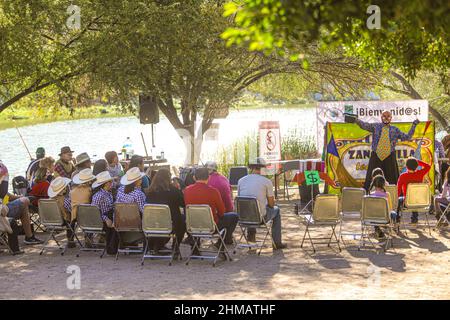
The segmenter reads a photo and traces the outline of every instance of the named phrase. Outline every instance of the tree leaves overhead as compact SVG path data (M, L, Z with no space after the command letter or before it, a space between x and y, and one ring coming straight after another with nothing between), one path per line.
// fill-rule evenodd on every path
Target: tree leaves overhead
M227 29L222 35L228 44L243 44L251 50L262 50L268 53L286 54L297 42L306 43L319 41L322 49L341 47L345 49L346 53L361 58L370 67L398 68L410 77L414 77L417 71L424 69L445 73L449 66L449 57L450 3L446 0L408 0L378 1L374 3L370 1L318 0L238 0L228 2L225 6L224 16L234 18L235 26ZM381 29L368 29L366 22L369 17L367 10L370 4L377 4L381 11Z

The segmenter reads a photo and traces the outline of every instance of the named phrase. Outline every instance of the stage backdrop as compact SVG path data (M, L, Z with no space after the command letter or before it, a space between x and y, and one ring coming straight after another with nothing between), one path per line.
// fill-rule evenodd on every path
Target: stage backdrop
M428 121L428 100L422 100L388 101L378 100L370 101L324 101L318 102L316 110L317 114L317 144L319 153L322 153L324 144L325 126L327 122L344 122L344 112L356 114L360 120L372 123L380 121L381 113L386 110L392 111L393 122L412 122L416 119L423 121Z
M327 172L331 179L338 181L342 187L362 187L365 178L371 150L372 135L355 124L349 123L328 123L326 128L327 142L329 151L326 156ZM396 146L397 156L400 172L404 171L406 159L411 156L419 157L425 162L432 164L432 168L424 179L430 183L432 194L434 194L434 165L433 157L434 151L434 141L435 129L433 121L419 123L416 128L415 132L411 141L399 141ZM402 131L407 133L411 127L412 123L391 123ZM329 186L330 193L340 193L340 189L336 189ZM338 156L331 154L329 150L337 150ZM333 149L333 139L336 147L337 148Z

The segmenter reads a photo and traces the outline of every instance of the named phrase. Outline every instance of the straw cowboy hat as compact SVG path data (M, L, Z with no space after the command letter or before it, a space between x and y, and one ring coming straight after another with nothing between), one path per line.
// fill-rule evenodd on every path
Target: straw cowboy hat
M92 169L89 168L81 170L78 174L76 174L73 178L73 183L79 185L79 184L83 184L94 180L96 179L95 175L93 175Z
M85 152L83 153L82 153L76 156L75 161L75 165L77 166L82 163L89 161L90 161L90 159L89 155Z
M102 171L104 172L100 172L96 177L96 182L93 183L92 188L94 188L94 189L108 182L113 180L113 179L110 174L109 171Z
M126 172L126 173L121 179L120 183L123 185L129 185L140 179L144 176L145 176L145 173L141 172L138 167L134 167L130 169Z
M48 189L48 195L51 199L52 198L56 196L60 193L70 184L71 180L71 179L63 177L56 177L56 178L52 180Z

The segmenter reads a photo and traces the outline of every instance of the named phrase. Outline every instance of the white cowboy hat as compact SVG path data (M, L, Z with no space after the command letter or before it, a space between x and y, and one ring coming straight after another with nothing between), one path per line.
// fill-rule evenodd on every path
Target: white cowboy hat
M92 188L94 188L94 189L108 182L113 180L113 179L110 174L109 171L102 171L104 172L100 172L96 177L96 182L93 183Z
M96 179L95 175L93 175L92 169L87 168L82 170L77 174L73 177L73 183L78 185L92 181Z
M126 172L126 173L121 179L120 183L123 185L129 185L140 179L144 176L145 176L145 173L141 172L138 167L134 167L130 169Z
M52 180L48 189L48 196L51 198L55 197L69 185L71 181L71 179L63 177L56 177L56 178Z

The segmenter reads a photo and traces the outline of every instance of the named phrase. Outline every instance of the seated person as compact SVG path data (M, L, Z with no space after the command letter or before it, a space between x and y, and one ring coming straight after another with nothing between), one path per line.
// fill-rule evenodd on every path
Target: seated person
M55 160L51 157L46 157L42 159L41 159L39 163L39 165L41 168L45 168L47 171L47 179L49 183L52 181L54 172L55 170Z
M141 156L137 155L133 155L130 160L128 170L135 167L139 168L139 169L143 174L145 170L144 162L144 158ZM143 193L147 193L150 186L150 179L145 173L142 177L142 181L141 186Z
M92 168L92 164L91 160L89 156L86 152L84 152L75 157L75 169L72 174L71 177L73 179L75 175L76 175L82 171L83 170Z
M1 216L6 218L6 221L11 229L12 233L7 232L8 241L8 245L11 251L12 255L16 255L25 253L23 252L25 251L20 250L18 238L19 232L19 228L15 219L7 217L8 212L8 208L4 205L0 203L0 212ZM1 229L7 231L6 227ZM2 222L3 221L0 221L0 227Z
M140 168L134 167L127 171L125 175L121 179L121 187L118 189L116 197L116 203L137 203L141 217L144 208L146 197L142 190L142 179L145 174L138 169ZM138 242L142 240L142 234L140 233L138 234L134 232L129 232L121 234L121 238L122 242L131 243L129 244Z
M73 229L75 226L75 221L72 221L71 214L71 210L72 210L69 190L69 186L71 182L71 179L62 177L57 177L52 180L48 189L48 196L52 199L56 199L59 208L64 221L65 225L70 225ZM68 229L66 232L66 236L68 241L68 248L74 248L76 245L74 241L74 236L72 230Z
M66 146L62 147L59 155L60 159L56 161L54 168L54 172L52 176L57 177L71 178L74 171L75 171L75 167L73 163L73 152L70 147Z
M159 169L152 180L146 200L147 203L152 204L164 204L169 206L172 220L172 229L176 236L177 242L176 252L179 253L179 246L183 239L186 229L185 221L180 209L185 207L183 193L171 184L171 175L169 171L165 169ZM168 238L149 238L149 247L157 251L163 248L166 243L171 239Z
M12 218L16 220L21 220L25 235L24 243L28 245L40 244L42 241L35 237L32 230L31 225L31 221L29 211L30 200L26 197L18 196L12 194L8 192L9 178L8 170L6 166L0 161L0 203L4 202L4 198L8 198L8 203L4 206L4 210L8 213L5 215L9 218Z
M225 212L233 212L234 208L232 196L232 189L228 179L222 175L217 172L217 163L213 161L208 161L206 164L206 168L208 169L209 173L208 186L215 188L218 190L224 203L225 207Z
M35 173L34 177L35 175L33 186L31 190L28 194L29 196L33 196L33 201L32 199L31 203L34 207L38 207L38 200L48 198L48 189L50 185L50 184L47 178L47 170L46 168L40 167Z
M370 193L371 196L377 197L381 197L387 199L388 205L388 209L390 213L390 219L398 223L397 214L394 210L393 212L393 207L392 200L389 193L385 190L386 182L384 176L380 175L378 175L374 177L373 178L372 182L371 187L375 190ZM385 238L384 234L380 228L376 226L375 229L378 238Z
M110 151L105 153L105 159L107 162L107 169L113 179L113 188L117 188L119 186L120 178L124 175L124 171L119 161L118 153L114 151Z
M442 192L439 196L435 197L434 203L436 215L436 219L439 221L441 217L441 216L446 209L447 207L450 203L450 168L446 171L445 175L445 179L443 183L443 188ZM449 221L450 218L450 210L448 210L446 216Z
M111 192L113 181L113 179L107 170L99 173L96 177L96 182L94 182L92 186L93 190L92 203L90 204L97 206L99 209L101 214L101 218L103 222L103 228L105 232L106 236L106 253L112 255L117 253L118 241L117 234L113 226L114 201L112 192Z
M267 166L264 158L257 158L255 162L249 164L250 174L242 178L238 182L238 196L245 197L254 197L257 199L261 213L264 217L265 221L273 220L272 227L272 233L274 244L275 244L274 249L283 249L287 247L286 245L282 243L280 209L275 204L273 185L271 181L265 177L261 175L261 169ZM253 242L256 240L256 229L248 228L247 240Z
M215 222L219 230L226 229L225 244L233 244L233 233L238 221L238 214L231 212L225 213L225 205L218 190L212 187L208 186L209 173L207 168L201 167L196 169L194 175L195 183L185 188L184 193L184 200L186 205L193 205L198 204L209 205L212 211Z
M93 173L96 177L99 173L106 171L108 166L107 161L104 159L100 159L96 161L93 166Z
M397 211L397 215L400 211L400 209L404 202L404 198L406 197L407 187L409 183L422 183L426 175L430 170L431 166L423 161L411 157L406 160L406 166L407 172L402 173L399 178L397 184L399 200L399 205ZM418 223L418 212L413 212L411 219L411 223L414 224ZM419 165L423 168L417 171L417 169Z
M45 149L41 147L38 147L36 151L36 159L33 159L30 163L26 171L26 176L25 176L30 186L34 180L35 176L35 173L39 167L39 164L41 160L45 157Z

